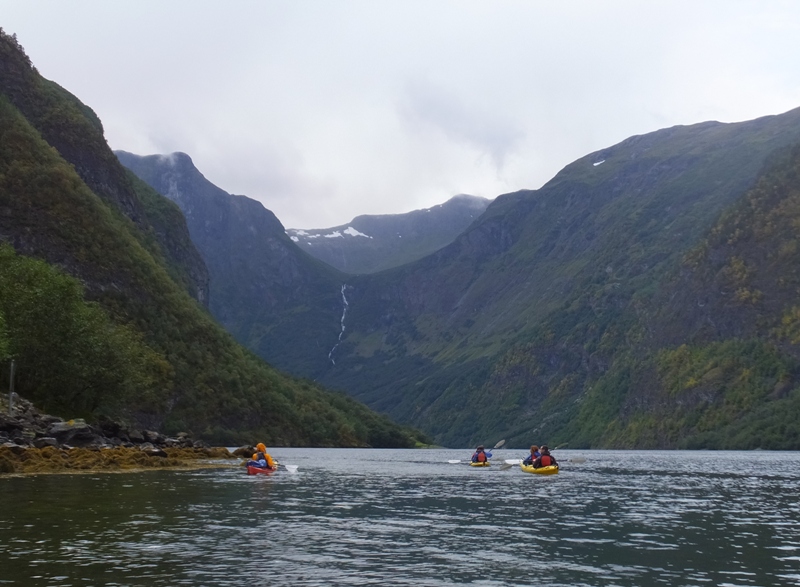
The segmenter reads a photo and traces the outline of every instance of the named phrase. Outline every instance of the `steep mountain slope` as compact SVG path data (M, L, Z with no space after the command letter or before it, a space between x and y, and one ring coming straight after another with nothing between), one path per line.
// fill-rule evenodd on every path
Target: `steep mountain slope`
M260 203L247 197L231 195L209 182L196 168L188 155L176 152L168 156L155 155L142 157L118 150L116 154L124 165L153 188L177 204L184 213L192 239L202 254L210 273L210 310L217 320L243 344L278 367L310 378L325 370L330 362L328 352L336 345L340 333L343 304L341 289L345 276L299 249L290 239L278 219ZM298 349L314 348L312 353L298 354Z
M301 248L317 258L346 273L357 274L372 273L399 266L419 259L449 244L475 220L479 217L490 203L488 199L466 195L458 195L440 205L403 214L389 215L364 215L356 217L349 224L326 229L288 229L287 233Z
M0 247L0 324L4 325L1 345L18 359L18 392L38 399L46 410L80 409L93 416L103 413L127 417L145 426L169 432L187 430L214 442L244 442L259 438L273 444L407 446L414 442L408 433L350 399L323 391L317 385L285 377L236 344L186 292L204 302L205 268L189 239L178 209L122 167L104 141L99 120L72 95L38 75L17 41L0 30L0 240L14 247ZM99 385L92 374L108 358L141 377L133 387L114 380L113 363L107 366ZM121 401L111 401L124 390Z
M800 146L777 152L755 186L728 210L702 240L685 255L679 267L663 280L647 311L640 314L637 326L629 330L643 341L638 354L620 358L587 397L571 429L578 436L595 426L601 443L614 445L796 449L800 443L800 354L798 294L800 290L800 259L797 248L797 228L800 222ZM611 397L615 418L597 422L598 404L608 404ZM602 392L612 378L619 383L610 395Z
M64 89L39 75L13 37L5 36L0 46L0 91L23 115L49 145L57 150L60 156L71 165L83 182L117 214L132 222L136 229L131 233L151 254L164 261L170 273L194 298L206 304L208 289L208 274L204 263L192 244L179 210L131 178L106 146L101 123L93 111ZM15 244L20 252L30 253L25 240ZM72 271L82 271L77 265L72 265ZM91 275L81 274L82 279L91 279Z
M769 152L800 139L800 110L738 124L707 123L664 130L633 138L570 164L542 189L500 196L474 224L452 244L418 262L376 275L348 279L349 315L337 362L321 380L347 390L373 407L425 428L448 444L488 440L493 437L529 438L533 431L557 437L573 419L580 399L625 350L638 343L625 338L662 276L708 231L720 214L752 184ZM600 442L601 432L584 434L584 444Z

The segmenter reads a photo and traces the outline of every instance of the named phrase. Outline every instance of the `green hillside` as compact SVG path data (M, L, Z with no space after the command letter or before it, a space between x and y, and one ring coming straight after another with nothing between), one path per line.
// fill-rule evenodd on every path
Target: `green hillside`
M653 325L642 320L660 310L654 296L685 254L706 237L722 213L735 204L755 181L770 152L800 140L800 110L738 124L709 123L668 129L630 139L572 163L541 189L500 196L474 225L449 246L420 261L389 272L349 280L350 315L339 360L320 381L346 390L372 407L422 427L443 443L455 445L506 438L520 446L545 439L583 446L676 446L679 440L658 435L640 421L641 433L614 434L607 427L639 403L646 406L656 362L647 353L674 348L690 339L690 332L677 332L674 319ZM681 444L703 445L701 430L688 427Z
M800 278L796 243L800 209L800 147L777 151L754 187L734 204L664 280L626 336L642 341L638 349L618 354L609 371L597 379L577 411L577 416L563 432L580 443L610 446L797 449L800 444L800 356L797 297Z
M19 394L35 399L42 408L70 417L78 414L121 416L146 427L173 433L184 430L216 443L252 442L257 438L274 445L412 446L412 434L344 396L326 392L311 382L287 378L235 343L205 310L207 275L178 209L124 169L105 143L98 118L68 92L40 77L14 38L0 31L0 237L6 244L0 250L0 349L17 358Z

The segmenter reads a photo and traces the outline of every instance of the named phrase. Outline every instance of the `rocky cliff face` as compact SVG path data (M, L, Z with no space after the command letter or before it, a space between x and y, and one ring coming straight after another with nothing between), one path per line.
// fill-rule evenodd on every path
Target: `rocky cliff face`
M278 366L299 374L312 375L327 366L329 350L337 343L342 309L341 286L347 279L334 269L311 257L297 247L274 214L258 202L244 196L231 195L209 182L196 168L188 154L176 153L167 156L155 155L143 157L118 150L117 155L123 164L157 191L176 203L184 213L191 237L205 260L211 276L211 312L236 338ZM290 357L303 347L315 350L305 354L301 364L311 372L301 369Z
M301 248L317 258L346 273L357 274L373 273L406 264L426 256L450 243L482 214L491 201L487 199L466 195L457 195L441 205L404 214L388 215L364 215L356 217L348 224L325 229L288 229L287 233Z

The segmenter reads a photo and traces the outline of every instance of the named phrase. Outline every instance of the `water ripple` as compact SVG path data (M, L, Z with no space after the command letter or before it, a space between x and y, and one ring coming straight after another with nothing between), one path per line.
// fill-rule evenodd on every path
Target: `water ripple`
M413 451L284 449L276 455L282 462L299 465L298 473L248 477L238 468L184 472L150 472L125 475L6 478L0 481L0 585L48 586L139 585L241 586L246 585L450 585L457 583L492 586L529 585L545 586L734 585L800 585L800 453L765 453L742 464L742 453L597 451L582 453L559 452L565 463L560 475L540 478L517 470L479 469L446 462L467 457L467 451ZM586 456L585 464L568 464L569 456ZM518 458L507 450L495 457Z

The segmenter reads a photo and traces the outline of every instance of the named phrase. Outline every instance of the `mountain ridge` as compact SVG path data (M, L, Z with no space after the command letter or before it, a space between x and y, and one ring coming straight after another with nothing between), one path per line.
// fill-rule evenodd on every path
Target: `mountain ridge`
M314 256L345 273L356 274L374 273L409 263L430 254L448 244L482 214L491 200L465 194L459 194L440 205L400 214L374 215L359 215L347 224L324 229L287 229L287 234L303 249Z

